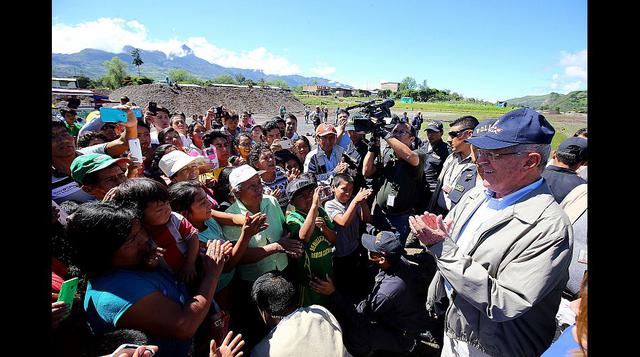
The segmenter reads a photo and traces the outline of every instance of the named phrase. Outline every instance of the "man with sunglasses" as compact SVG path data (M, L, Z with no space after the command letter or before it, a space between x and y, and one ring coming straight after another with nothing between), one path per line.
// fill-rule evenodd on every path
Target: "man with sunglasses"
M447 142L451 148L451 155L448 156L443 165L438 179L438 183L433 192L427 210L437 214L445 214L455 206L463 195L476 185L476 169L471 160L471 145L464 141L471 137L474 129L478 124L478 120L472 116L463 116L452 122L448 133L449 138Z
M444 315L445 329L442 356L539 356L550 346L556 329L555 315L568 279L573 246L573 232L570 220L556 202L542 174L550 154L550 146L555 130L542 114L528 108L520 108L507 113L490 124L482 123L472 137L465 140L472 145L472 156L483 186L471 189L445 217L428 212L410 218L411 229L437 263L437 271L429 287L426 308L438 315ZM445 312L444 305L448 302L449 306Z

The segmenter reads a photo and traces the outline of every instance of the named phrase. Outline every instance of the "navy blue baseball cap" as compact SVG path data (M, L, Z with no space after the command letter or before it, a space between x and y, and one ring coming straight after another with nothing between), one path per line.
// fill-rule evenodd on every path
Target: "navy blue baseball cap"
M395 233L388 231L381 231L374 236L370 234L363 234L361 240L362 244L368 251L380 253L393 254L401 254L404 250L404 248L400 241L399 237L399 233Z
M500 117L491 125L486 130L483 135L477 136L473 136L465 141L478 148L483 149L498 149L505 148L521 144L550 144L555 133L555 130L543 115L530 108L521 108L509 112Z
M493 119L488 119L479 123L475 128L473 132L472 137L477 137L485 135L491 127L498 119L496 118L491 118Z

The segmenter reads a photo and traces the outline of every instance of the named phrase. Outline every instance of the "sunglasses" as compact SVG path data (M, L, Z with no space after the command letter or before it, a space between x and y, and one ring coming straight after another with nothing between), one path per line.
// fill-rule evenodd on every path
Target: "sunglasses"
M462 134L466 131L469 130L473 130L473 128L466 128L456 131L449 131L448 134L450 137L455 138Z

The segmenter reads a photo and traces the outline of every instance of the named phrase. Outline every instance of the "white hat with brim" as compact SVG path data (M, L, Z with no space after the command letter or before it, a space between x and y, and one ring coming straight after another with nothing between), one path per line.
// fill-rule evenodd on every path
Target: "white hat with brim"
M175 150L167 154L162 157L159 163L159 167L162 172L168 177L172 177L174 175L180 170L189 164L200 159L197 157L191 156L179 150Z
M265 172L264 170L257 171L257 170L249 165L242 165L232 170L229 176L229 182L232 189L236 189L239 185L255 176Z

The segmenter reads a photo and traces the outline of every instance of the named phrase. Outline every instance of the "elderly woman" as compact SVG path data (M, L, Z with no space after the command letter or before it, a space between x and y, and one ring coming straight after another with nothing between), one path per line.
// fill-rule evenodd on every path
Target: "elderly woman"
M253 282L264 273L275 270L288 272L287 265L287 254L297 258L303 253L302 243L298 240L289 238L285 228L285 217L276 199L268 195L263 195L263 186L258 172L248 164L232 169L229 178L230 186L236 200L225 212L235 214L252 214L263 213L267 215L268 228L252 236L244 255L236 269L236 281L232 288L234 295L232 310L232 323L238 323L235 329L232 325L232 330L238 331L237 326L243 326L242 332L249 347L258 342L267 332L257 311L246 307L254 305L251 301L250 293ZM226 238L230 241L237 241L240 236L240 227L224 225L223 231Z
M195 333L207 316L226 258L220 241L209 242L206 253L202 255L202 271L201 278L194 293L190 295L184 283L177 281L170 271L159 265L162 249L156 247L142 226L134 210L107 202L90 202L79 207L70 220L67 227L68 238L76 251L76 264L87 274L88 282L84 304L88 321L93 331L99 334L118 329L133 329L141 331L149 337L149 344L159 346L159 353L155 356L187 356Z

